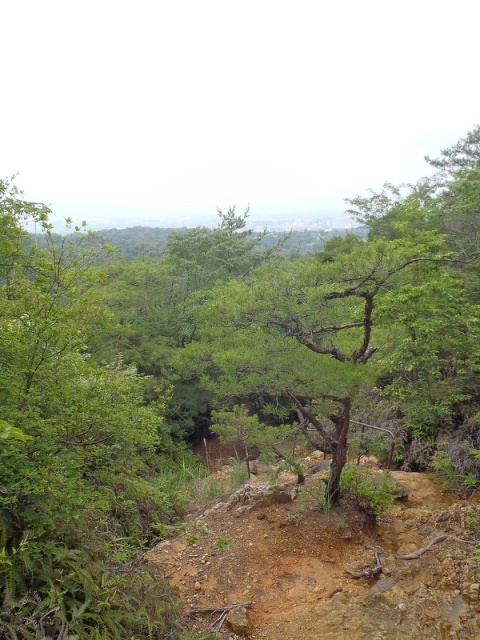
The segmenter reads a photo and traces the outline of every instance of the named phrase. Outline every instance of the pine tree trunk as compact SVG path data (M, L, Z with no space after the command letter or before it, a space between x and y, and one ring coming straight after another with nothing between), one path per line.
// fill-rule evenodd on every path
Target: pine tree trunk
M326 498L330 504L336 504L340 498L340 482L341 474L347 460L348 446L348 434L350 423L350 410L351 402L350 398L345 398L341 400L343 408L342 412L338 417L336 432L336 443L333 450L331 467L326 492Z
M334 504L338 502L340 498L340 480L342 471L347 459L347 446L342 447L338 446L334 450L326 492L327 499L330 504Z

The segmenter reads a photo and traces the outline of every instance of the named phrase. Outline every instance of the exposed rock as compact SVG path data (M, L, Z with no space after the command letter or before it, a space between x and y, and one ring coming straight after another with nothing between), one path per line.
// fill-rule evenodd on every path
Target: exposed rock
M407 500L408 498L409 493L409 489L404 485L398 482L396 482L398 489L395 495L395 499L398 500Z
M209 514L208 525L195 546L189 545L183 532L175 539L159 544L147 559L164 565L171 580L184 596L189 608L209 612L195 617L199 627L206 628L217 618L222 607L239 609L247 600L252 601L251 623L233 627L238 614L232 613L233 624L225 625L221 633L222 638L253 637L264 640L354 640L413 640L419 638L441 638L445 640L476 640L480 638L480 568L471 558L473 547L462 542L474 538L472 523L480 514L479 496L467 502L455 500L430 474L392 472L392 477L410 489L409 503L395 502L388 512L379 517L377 529L363 528L358 514L340 506L325 514L318 510L316 484L322 487L321 476L309 473L317 462L329 467L319 454L305 459L306 485L298 504L292 501L297 493L296 478L285 476L279 486L272 486L268 475L259 475L249 484L219 499L218 503L196 518L204 520L205 513ZM383 568L379 580L354 580L348 572L372 564L372 550L378 550ZM419 551L444 531L445 541L418 555ZM407 561L397 558L402 551L418 553L415 558ZM219 550L216 540L221 537L230 539L228 548ZM234 521L236 515L242 515L241 521Z
M258 460L254 460L250 462L250 468L251 472L255 475L265 475L270 473L274 473L278 470L276 465L267 465Z
M313 465L308 465L308 475L313 475L326 472L330 469L331 461L322 459L320 460L315 460Z
M226 621L233 632L238 635L243 637L247 637L251 635L253 630L252 624L249 617L247 609L244 607L238 607L233 609L227 614Z
M372 455L368 455L370 456L362 456L361 459L362 466L373 469L378 469L382 467L382 466L378 458Z
M464 590L462 594L465 599L469 602L473 611L480 614L480 584L474 583L469 585L469 587Z
M232 494L228 501L228 508L231 509L239 505L242 512L251 510L255 508L264 507L273 504L280 504L292 502L295 498L298 492L296 485L286 485L282 484L273 486L269 484L248 484L243 486Z

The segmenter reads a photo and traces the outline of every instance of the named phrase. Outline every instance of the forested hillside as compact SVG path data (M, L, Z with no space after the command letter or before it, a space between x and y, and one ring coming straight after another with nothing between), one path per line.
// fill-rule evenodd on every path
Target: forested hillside
M217 227L139 232L135 242L115 232L95 235L67 221L70 233L61 238L53 234L46 206L26 202L11 180L0 181L0 585L2 601L0 628L5 638L180 638L177 595L160 576L136 560L186 511L193 479L203 473L188 448L193 441L215 432L237 439L267 459L285 442L324 452L333 459L324 498L330 506L342 500L342 473L350 451L367 450L386 461L393 439L395 464L404 471L434 469L459 492L468 493L480 484L480 126L451 148L427 160L436 172L413 185L386 185L382 191L350 200L350 214L364 231L322 239L321 246L305 235L301 251L290 251L291 238L254 233L247 228L248 212L220 211ZM392 434L360 438L357 421L388 429ZM294 453L286 460L301 482L304 471ZM37 235L26 233L35 221Z
M140 226L121 229L106 229L95 233L95 244L109 244L115 251L115 259L133 260L151 258L158 259L166 256L168 240L171 235L190 232L187 227L179 228L160 228ZM285 232L264 230L265 232L252 231L250 235L261 239L259 244L261 248L267 249L281 242L281 252L286 256L295 254L300 255L315 251L322 251L329 240L349 234L357 235L362 238L366 237L366 229L362 226L357 226L349 230L342 229L320 230L307 229ZM41 234L31 234L39 247L46 247L46 238ZM61 234L53 232L50 237L51 241L59 244L63 241ZM73 232L72 237L80 242L82 235L78 232ZM104 262L105 256L99 255L96 260Z

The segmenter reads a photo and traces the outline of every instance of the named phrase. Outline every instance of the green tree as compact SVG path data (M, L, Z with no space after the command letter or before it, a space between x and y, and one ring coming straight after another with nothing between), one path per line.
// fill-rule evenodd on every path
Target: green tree
M476 126L467 136L451 147L442 151L439 158L426 157L426 162L438 170L431 176L422 179L415 184L395 185L387 182L379 193L370 190L371 196L357 196L346 201L352 206L347 211L369 230L369 238L384 237L391 239L406 237L413 238L416 234L434 230L444 233L453 249L463 252L464 256L478 255L480 234L479 227L480 193L479 189L480 175L480 126Z
M423 244L379 240L355 248L349 253L339 253L333 262L323 264L313 258L267 266L255 272L254 278L247 282L232 282L211 292L204 310L200 344L191 346L182 361L186 372L191 367L201 367L206 374L205 384L225 401L233 403L251 394L284 396L297 413L305 436L315 447L332 455L332 464L327 493L331 501L336 502L340 495L340 475L346 461L351 412L362 386L373 382L379 371L376 355L383 337L379 327L375 341L373 331L377 300L403 279L403 271L414 265L418 271L432 260L444 261L442 239L427 234ZM314 427L316 437L312 436L308 427Z
M428 437L431 444L442 435L452 441L450 448L460 450L467 441L474 450L478 444L471 420L478 409L478 314L480 275L478 258L480 246L480 129L478 125L451 148L442 150L438 158L425 157L428 164L436 169L435 173L413 185L395 186L387 183L381 192L349 200L351 214L368 229L370 239L378 238L414 240L420 241L427 234L439 233L444 236L445 246L460 258L441 272L406 280L384 298L389 310L380 310L379 321L389 325L395 337L388 352L383 354L382 361L390 372L381 382L382 390L402 418L412 437ZM456 437L461 440L455 445L454 429L460 429Z
M114 314L117 324L106 333L99 334L89 345L97 361L108 361L120 351L127 364L135 364L140 372L151 375L151 397L156 397L156 387L162 394L167 386L173 388L167 406L167 414L172 429L178 437L187 437L206 428L206 417L209 413L211 394L200 387L196 376L183 377L176 372L172 364L176 350L196 340L198 328L197 312L207 291L216 283L238 278L248 278L253 267L270 258L281 246L281 239L268 249L261 248L262 235L246 229L248 210L239 216L233 206L225 213L219 210L219 225L211 229L204 227L174 232L169 236L166 257L160 260L146 258L132 262L118 261L108 266L107 275L98 291L105 304Z
M404 417L404 423L415 437L425 436L436 438L439 433L449 431L462 419L461 415L475 396L478 385L477 364L480 356L478 348L480 321L480 308L469 301L468 288L459 270L440 268L433 263L429 268L425 264L419 274L414 273L394 290L382 297L378 312L378 322L387 327L391 335L389 342L390 348L381 355L381 361L387 370L386 379L390 381L383 387L383 391L401 412Z
M155 591L147 572L132 571L119 567L119 561L133 556L143 540L154 538L154 524L173 515L174 506L151 480L152 471L161 467L160 453L173 451L161 403L145 405L144 379L120 362L99 368L88 356L85 345L92 333L107 326L108 318L93 296L92 265L96 258L96 250L89 241L84 249L76 237L53 241L46 208L24 201L11 182L3 181L0 190L0 226L3 231L0 243L0 506L0 634L5 638L77 636L85 638L152 637L152 625L160 631L171 617L175 598L161 580ZM41 249L29 238L24 227L33 223L44 236ZM165 604L152 605L162 590Z
M249 214L249 209L239 216L233 206L225 213L218 209L219 223L215 228L199 227L171 234L167 244L167 258L172 264L178 276L182 281L183 290L187 296L195 292L209 288L215 283L233 278L246 278L252 269L264 262L274 254L282 244L283 238L280 238L274 246L267 249L260 247L264 234L254 234L252 230L246 229L246 224Z
M292 429L287 428L279 429L273 426L262 423L256 414L250 414L246 405L234 405L231 410L223 411L212 411L211 420L211 431L220 436L221 440L230 443L241 442L245 449L245 460L248 474L250 478L250 451L255 447L263 457L271 457L272 451L277 453L279 444L288 437L293 435Z

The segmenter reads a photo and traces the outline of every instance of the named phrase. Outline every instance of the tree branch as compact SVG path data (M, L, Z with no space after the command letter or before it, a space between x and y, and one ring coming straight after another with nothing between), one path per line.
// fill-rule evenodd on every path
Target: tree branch
M327 433L324 427L310 411L303 405L301 400L287 389L282 389L281 391L282 395L290 400L295 407L299 418L299 425L303 432L309 443L317 449L326 453L333 453L336 444L331 435ZM307 431L307 424L311 424L323 439L322 444L312 439ZM341 402L340 398L333 396L320 396L323 398Z
M372 317L374 305L374 297L378 291L378 288L377 291L365 296L364 316L363 323L364 329L363 342L359 349L355 350L352 354L352 359L354 363L365 364L368 359L375 353L376 349L374 348L369 348L370 338L371 340Z
M337 327L330 325L325 328L321 328L311 331L306 335L300 328L296 328L289 322L278 320L270 320L267 324L279 327L286 331L285 337L293 337L301 344L305 346L313 352L325 355L331 355L338 361L343 362L348 358L341 352L339 348L333 345L326 347L321 347L310 340L307 336L308 335L312 336L320 334L324 331L327 332L332 332L357 326L362 326L363 322ZM298 321L293 320L297 325L299 325Z

